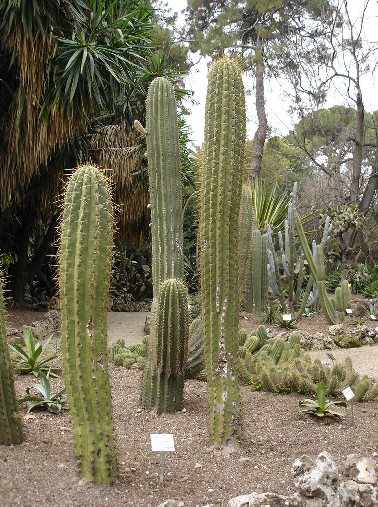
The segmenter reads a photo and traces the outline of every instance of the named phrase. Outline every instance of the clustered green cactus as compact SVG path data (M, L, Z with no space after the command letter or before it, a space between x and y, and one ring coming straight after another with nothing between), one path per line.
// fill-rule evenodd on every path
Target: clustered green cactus
M294 392L302 394L309 394L314 393L319 382L325 381L328 396L340 396L343 387L350 386L355 394L356 401L363 401L370 400L378 396L378 384L374 385L372 380L367 376L361 376L354 372L349 356L343 364L337 363L333 366L323 365L319 359L313 359L299 347L300 336L294 332L286 342L280 336L266 341L262 347L248 350L248 341L254 337L249 337L243 347L245 353L239 355L238 366L240 377L246 382L258 390L280 393L284 394Z
M295 222L302 248L310 270L311 275L314 280L319 296L321 306L326 317L329 323L336 324L344 317L346 308L349 303L349 287L347 281L343 281L339 290L336 290L337 296L336 300L331 299L327 293L325 280L326 274L323 247L324 240L329 230L329 220L326 220L325 230L322 243L318 245L313 241L312 252L307 241L301 221L297 213L295 213Z
M5 321L5 309L2 277L0 275L0 445L13 445L20 444L23 439L21 421L18 410L18 404L15 393L7 340Z
M107 300L109 288L112 251L112 228L113 224L112 207L107 181L104 175L95 167L85 166L79 168L70 179L65 195L61 234L59 283L61 306L61 328L64 375L68 401L73 427L75 449L82 476L99 483L109 483L113 481L117 472L113 431L111 394L109 381L107 347Z
M301 317L306 307L310 307L314 304L318 297L318 291L314 278L310 272L306 277L305 259L303 249L297 239L297 230L298 226L293 216L296 214L297 192L297 185L295 182L291 196L291 201L288 208L288 214L284 224L284 232L278 231L278 248L276 248L273 238L272 231L269 225L267 226L268 240L269 245L268 250L268 272L270 284L274 294L278 297L283 312L292 312L292 320L296 320ZM331 228L329 220L327 220L325 226L322 243L328 239Z
M166 411L170 412L180 410L182 405L184 382L184 370L187 351L188 329L188 305L186 291L182 283L183 275L183 225L179 138L177 114L173 87L167 79L159 77L153 80L149 88L146 107L147 129L147 145L149 180L151 205L153 294L151 337L148 344L148 355L143 380L141 399L142 405L147 409L156 408L158 413ZM167 363L167 358L173 353L172 361L178 361L175 368ZM173 306L168 312L168 302ZM160 298L160 293L164 288L164 293ZM162 325L162 318L166 319Z
M143 369L145 366L147 350L148 336L145 336L142 341L143 342L128 346L125 345L125 341L122 339L117 339L109 349L109 353L111 361L117 366L122 366L128 369Z
M253 203L252 190L249 184L244 184L242 191L240 215L239 219L240 229L239 248L240 270L239 275L241 299L245 302L245 311L261 313L265 308L267 303L268 289L267 259L268 240L266 234L262 234L258 228Z
M241 74L236 63L230 59L222 58L213 63L209 72L205 119L205 134L201 185L200 248L202 312L204 330L206 366L209 396L210 427L213 442L223 444L232 444L236 435L239 411L239 392L236 365L238 343L237 338L239 310L238 263L238 224L244 162L245 127L245 104L244 89Z

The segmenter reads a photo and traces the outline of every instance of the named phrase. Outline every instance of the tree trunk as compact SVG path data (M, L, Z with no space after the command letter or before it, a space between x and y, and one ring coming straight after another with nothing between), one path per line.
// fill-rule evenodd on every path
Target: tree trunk
M265 66L263 58L263 46L262 42L259 38L256 45L256 56L257 60L256 67L256 109L258 121L258 127L255 133L253 143L253 151L249 179L251 181L258 176L261 170L263 153L267 132L267 120L265 108L264 80L265 72Z
M376 140L375 157L374 166L372 169L372 173L369 178L368 182L358 207L359 211L364 215L368 212L369 208L374 197L375 193L378 189L378 125L375 123L375 136Z
M357 106L357 124L355 140L355 147L353 155L352 178L351 186L350 191L350 199L352 203L357 203L359 200L360 182L363 154L364 125L364 105L362 99L362 95L360 89L357 92L356 108Z

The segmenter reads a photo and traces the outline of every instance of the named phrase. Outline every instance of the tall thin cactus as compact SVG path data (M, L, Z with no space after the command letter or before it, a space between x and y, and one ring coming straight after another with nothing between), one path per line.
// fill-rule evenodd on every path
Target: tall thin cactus
M148 356L144 373L141 397L142 405L146 408L157 408L158 412L179 410L181 402L168 401L173 395L165 393L167 397L163 402L161 393L162 379L160 366L164 351L159 345L161 339L168 343L170 339L168 327L163 329L166 334L164 338L158 333L164 332L159 329L158 301L160 289L166 280L175 279L179 281L183 279L183 221L179 137L177 113L173 86L167 79L159 77L153 80L149 88L146 106L146 117L148 166L151 203L152 253L153 295L151 335L148 350ZM187 330L180 329L181 335L177 337L178 346L184 346ZM175 388L177 392L175 396L182 401L183 391L183 383L178 382Z
M173 86L166 78L158 77L153 80L149 88L146 105L146 113L147 145L149 184L151 203L152 262L153 285L154 297L158 294L161 282L169 278L183 279L183 227L182 204L182 190L180 166L180 154L177 112Z
M223 58L213 63L210 69L206 105L204 155L201 188L201 274L202 308L205 342L205 350L210 409L210 425L213 442L223 444L232 444L236 435L239 411L239 392L236 368L239 309L238 268L238 224L244 162L245 124L245 104L244 89L241 74L236 63L229 59Z
M21 422L18 410L18 405L15 393L10 361L6 332L5 319L5 309L2 277L0 275L0 445L13 445L20 444L23 438Z
M79 462L81 475L97 483L109 483L114 480L116 473L116 466L107 352L107 301L110 279L112 248L112 228L113 222L111 201L106 178L97 168L85 166L78 169L70 179L65 196L61 235L59 284L61 303L61 325L64 375L69 407L72 419L75 449Z

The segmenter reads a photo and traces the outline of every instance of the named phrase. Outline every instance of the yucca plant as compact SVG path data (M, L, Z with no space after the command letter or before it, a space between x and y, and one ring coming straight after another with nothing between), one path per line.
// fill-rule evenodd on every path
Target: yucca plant
M33 395L30 388L26 388L27 395L18 401L28 403L28 412L35 410L46 410L53 413L58 413L62 410L62 406L67 401L64 395L65 389L64 388L57 392L53 393L49 376L40 371L39 375L41 382L37 384L33 384L32 388L36 390L40 395Z
M269 224L273 230L275 232L280 229L287 215L289 205L291 198L290 193L280 191L277 186L271 187L266 184L263 179L259 178L254 179L252 190L252 203L255 213L257 224L260 230L265 231L267 224Z

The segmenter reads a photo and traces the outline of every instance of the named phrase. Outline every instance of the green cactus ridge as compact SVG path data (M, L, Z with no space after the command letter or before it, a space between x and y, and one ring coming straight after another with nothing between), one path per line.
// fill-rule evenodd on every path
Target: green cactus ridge
M158 77L153 80L149 87L146 106L147 149L149 181L151 204L152 266L154 298L157 297L160 286L165 279L172 278L183 279L183 226L179 136L177 112L173 86L166 78Z
M236 439L239 410L239 392L236 368L238 320L239 316L238 251L239 214L244 162L244 150L246 129L245 122L245 99L242 78L236 64L231 59L223 58L213 62L209 72L205 119L205 134L202 179L201 180L201 215L200 219L202 308L205 342L205 350L209 397L210 426L213 442L225 445L230 444Z
M188 299L186 286L180 280L168 279L161 284L158 298L156 320L157 360L157 369L159 377L157 389L157 413L174 412L182 409L185 369L188 353L189 325Z
M188 359L186 364L185 377L188 378L193 378L197 375L203 370L204 366L204 353L203 332L203 328L201 318L197 317L189 326L189 344Z
M18 410L18 405L15 392L7 339L5 320L5 311L3 287L3 283L2 276L0 276L0 445L12 445L21 444L23 437L21 422Z
M59 283L61 303L61 327L64 377L73 427L75 449L79 462L81 476L98 483L110 483L115 479L117 468L116 464L112 417L112 408L108 369L106 308L110 279L112 248L112 208L107 180L99 170L90 166L85 166L78 169L70 179L65 196L61 234Z

